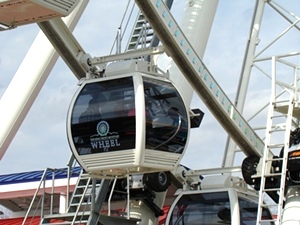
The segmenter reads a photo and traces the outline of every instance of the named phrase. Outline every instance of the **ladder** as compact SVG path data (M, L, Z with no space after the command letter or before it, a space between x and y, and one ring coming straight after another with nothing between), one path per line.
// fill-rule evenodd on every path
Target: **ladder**
M296 110L297 96L296 92L292 90L288 90L289 95L289 99L281 101L276 99L275 88L273 88L273 92L271 96L268 114L268 119L267 123L265 145L262 164L261 175L261 181L259 194L259 198L257 220L257 225L263 224L263 222L275 222L279 225L281 224L285 195L285 186L287 169L288 159L288 153L290 146L290 136L292 128L294 110ZM270 221L270 219L264 219L263 212L265 208L276 209L277 218ZM268 192L277 193L279 197L278 202L270 203L265 202L265 197ZM278 157L272 157L271 151L273 154L277 149L278 153ZM273 79L273 86L275 86L275 79ZM276 123L279 121L283 121L283 123ZM279 138L280 136L282 140L278 142ZM274 135L280 133L275 138ZM276 115L276 111L280 113Z

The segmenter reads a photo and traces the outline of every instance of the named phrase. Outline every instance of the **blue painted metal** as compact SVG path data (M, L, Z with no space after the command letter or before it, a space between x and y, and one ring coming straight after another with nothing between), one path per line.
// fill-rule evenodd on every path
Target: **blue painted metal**
M44 170L37 170L39 171L34 171L18 173L0 175L0 185L15 184L21 183L30 182L40 181L44 172ZM68 173L68 169L66 168L62 168L58 169L48 170L46 176L46 180L52 180L52 173L54 170L55 178L56 179L62 179L67 178ZM71 172L70 177L78 177L82 168L80 167L75 167L71 169Z

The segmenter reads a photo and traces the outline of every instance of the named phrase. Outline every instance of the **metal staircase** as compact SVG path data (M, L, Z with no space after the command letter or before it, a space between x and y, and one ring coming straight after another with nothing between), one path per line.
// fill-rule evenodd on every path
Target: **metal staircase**
M48 225L53 224L54 221L56 225L86 225L102 225L100 224L113 225L121 224L128 225L133 225L138 223L138 219L131 218L123 216L114 216L110 215L110 207L107 214L100 214L104 203L107 199L109 192L113 192L113 186L111 191L110 188L111 180L93 178L88 174L82 171L78 179L71 198L69 206L66 213L58 214L53 214L45 215L41 220L41 225ZM107 204L110 205L110 202Z
M61 224L87 224L89 219L91 215L92 205L93 199L101 193L101 180L92 179L92 178L82 171L79 177L76 185L74 189L73 193L67 212L63 214L54 214L45 216L42 220L40 224L50 224L53 219L57 220L62 221Z
M145 48L150 46L154 39L154 32L149 23L141 11L139 11L136 21L127 45L126 50L127 51L135 50Z
M81 211L88 211L85 209L90 208L91 204L91 198L94 193L92 193L93 187L92 182L92 178L82 171L81 172L80 177L79 177L72 196L69 207L68 208L68 212L75 212L79 210L77 209L81 209ZM95 190L100 187L101 180L96 180L96 183Z
M141 49L151 47L157 47L159 43L159 40L157 36L154 32L154 31L144 15L141 11L139 11L134 25L127 45L125 52L133 50ZM173 1L174 0L165 0L166 4L169 9L171 8Z

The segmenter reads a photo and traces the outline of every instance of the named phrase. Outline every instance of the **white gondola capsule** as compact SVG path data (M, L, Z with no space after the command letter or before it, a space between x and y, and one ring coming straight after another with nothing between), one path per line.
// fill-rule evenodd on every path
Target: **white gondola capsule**
M179 163L184 153L188 139L190 123L187 109L180 95L170 80L164 77L151 75L150 73L134 71L126 74L87 80L83 82L73 99L68 113L67 128L69 144L79 164L88 172L92 174L105 177L119 176L125 176L129 174L144 173L173 170Z
M235 225L256 224L257 219L258 197L257 193L252 190L247 188L247 184L239 178L228 175L210 175L203 178L200 183L199 190L179 190L174 194L178 196L173 201L166 218L165 224L172 225L187 225L196 224L200 225L213 224L231 224ZM261 224L269 225L274 224L272 215L268 208L264 207L262 211L262 216L266 222Z

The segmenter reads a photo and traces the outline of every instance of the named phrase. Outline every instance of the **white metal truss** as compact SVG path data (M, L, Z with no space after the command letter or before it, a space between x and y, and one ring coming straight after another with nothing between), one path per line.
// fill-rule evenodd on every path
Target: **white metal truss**
M288 147L288 139L287 135L291 128L293 123L292 118L294 105L297 101L297 94L291 93L292 98L288 102L288 107L278 108L278 102L276 93L272 95L271 107L268 118L269 122L267 130L266 141L267 145L262 141L241 114L243 107L248 81L252 66L260 68L254 64L268 59L265 58L259 58L261 51L254 57L254 52L255 46L258 36L258 30L255 30L250 39L251 40L247 59L244 65L245 69L242 77L246 77L240 87L244 92L240 94L241 100L237 100L240 104L237 105L232 103L215 80L201 60L177 24L163 1L159 0L135 0L150 22L164 45L163 51L170 55L194 88L197 93L203 100L219 122L239 146L246 155L255 155L260 157L264 157L262 168L263 173L262 178L259 209L265 206L263 202L263 194L268 191L265 187L265 180L269 175L267 169L274 152L270 150L271 140L271 130L275 127L272 122L275 108L278 110L282 109L281 113L285 113L287 117L285 124L285 138L283 142L287 150ZM78 79L83 77L93 68L89 66L107 62L109 57L91 59L88 64L88 56L77 42L61 19L54 19L54 20L38 23L41 28L63 58ZM30 100L19 108L14 110L23 114L13 117L14 121L9 125L12 130L2 130L8 134L4 137L7 142L0 142L0 159L4 153L14 134L27 112L43 83L28 87L33 91L34 95L26 95ZM257 2L261 5L257 20L254 24L259 24L263 13L264 5L267 3L278 10L275 3L271 1L258 0ZM232 152L225 156L227 161L224 164L225 167L232 165L234 154ZM153 54L158 52L162 52L162 48L155 48L157 49L141 50L147 54ZM281 83L274 78L274 82L288 89L292 86L297 83L297 78L292 85ZM278 189L280 196L283 196L284 183L285 179L281 179L280 189ZM297 16L295 21L291 21L291 27L295 27L299 30L297 24L300 20ZM282 197L277 205L279 215L281 214L283 199ZM281 160L286 167L287 151L284 151L285 155ZM285 178L285 169L283 169L279 176ZM118 60L126 56L120 55L114 58ZM279 61L287 55L275 57ZM295 66L295 70L299 72L299 67ZM51 60L55 61L55 57L51 56ZM293 52L294 55L300 54L299 52ZM0 105L0 110L3 112L8 110L2 110ZM257 217L261 218L261 212ZM5 121L6 117L1 117ZM4 94L0 103L3 101ZM41 80L45 81L45 77ZM298 88L294 89L298 92ZM280 224L280 217L278 221Z
M254 10L254 15L252 20L251 29L244 59L240 79L238 89L236 94L235 105L242 115L243 113L247 90L254 58L254 55L261 27L261 23L266 2L264 1L257 0ZM227 142L225 148L223 160L222 167L228 167L233 166L236 152L237 148L236 144L232 138L228 135Z
M159 0L135 0L151 24L164 46L167 54L172 57L174 61L183 74L191 84L195 91L203 100L219 122L245 153L247 155L253 155L262 156L262 152L264 144L244 119L220 87L196 53L183 33L163 1Z
M87 60L89 57L77 41L73 35L70 30L60 18L56 18L51 20L38 23L39 26L60 56L61 56L72 71L75 76L79 79L85 77L87 72L89 72L89 67L87 64Z
M271 72L267 72L262 65L267 62L271 66L272 53L273 55L272 48L276 46L277 42L286 37L292 29L300 32L299 21L299 15L292 12L286 8L289 4L287 3L283 6L274 0L269 1L261 0L256 1L255 9L248 41L246 48L245 57L243 62L241 74L235 101L236 106L242 115L243 114L246 97L249 91L248 90L250 75L255 77L254 71L259 71L259 76L263 75L268 77L271 81ZM265 31L264 22L270 18L266 17L267 12L272 12L274 16L278 16L279 20L283 22L287 22L286 28L282 32L277 35L272 33L274 38L264 44L264 46L259 49L258 47L265 38L266 34L259 35ZM225 152L222 166L226 167L229 166L233 166L236 153L240 151L232 139L228 138L227 144L225 148ZM300 54L299 50L296 45L292 51L292 52L281 53L277 52L276 56L277 60L283 59L287 62L292 62L292 58ZM270 105L266 102L265 108L258 109L253 116L250 117L247 121L249 122L262 114L261 113ZM264 125L260 127L252 127L257 131L263 130L267 127ZM262 138L263 138L263 135L258 135ZM286 48L282 48L283 51Z

